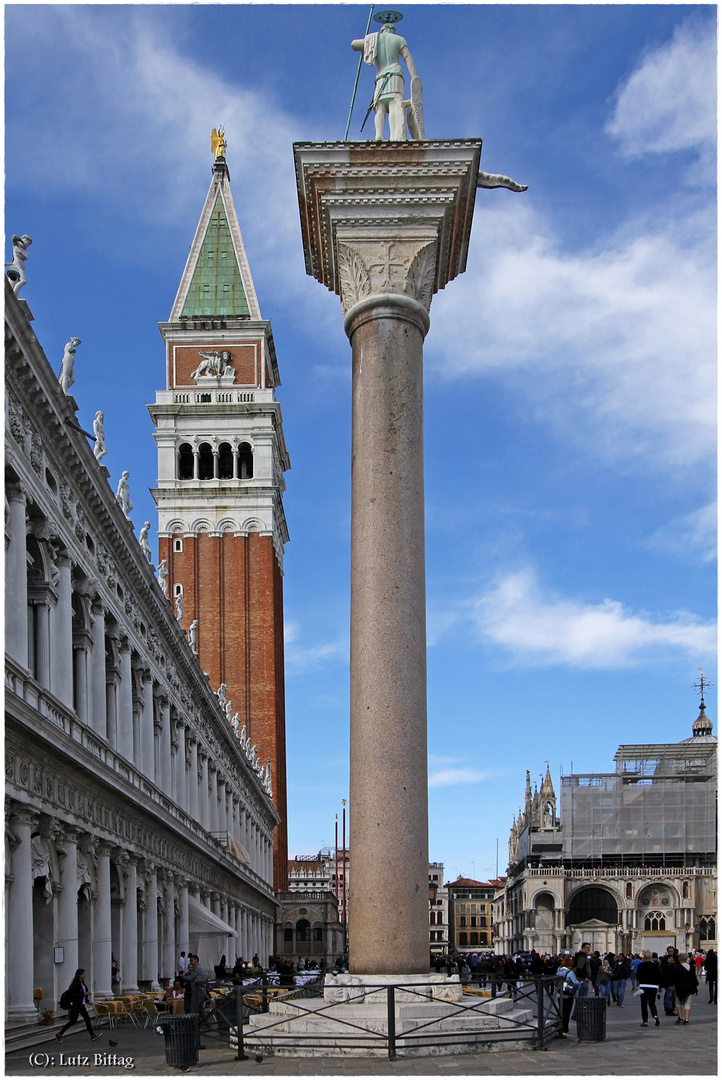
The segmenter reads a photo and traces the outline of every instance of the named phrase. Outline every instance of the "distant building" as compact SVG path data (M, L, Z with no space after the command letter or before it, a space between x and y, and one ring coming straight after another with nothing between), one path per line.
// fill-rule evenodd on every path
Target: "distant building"
M327 851L308 856L300 855L288 861L288 890L278 895L280 907L276 931L276 950L278 955L292 958L302 966L307 958L316 963L323 958L330 967L345 951L344 897L347 905L348 886L349 852L347 847L345 855L340 849L337 854ZM346 925L348 916L346 905Z
M509 870L505 887L497 891L495 902L495 929L498 951L509 952L533 948L542 953L578 948L583 940L600 950L662 951L669 943L682 950L716 945L716 852L717 742L702 699L691 737L679 743L621 745L615 756L615 773L574 774L561 778L561 813L557 817L556 798L548 767L540 789L532 791L528 772L524 805L512 827L509 842Z
M451 952L465 952L477 950L490 950L494 945L493 919L492 904L497 884L496 880L481 882L459 876L456 881L447 883L449 912L449 944Z
M449 939L449 894L448 889L444 882L444 863L433 862L429 864L429 929L430 951L431 955L448 953Z

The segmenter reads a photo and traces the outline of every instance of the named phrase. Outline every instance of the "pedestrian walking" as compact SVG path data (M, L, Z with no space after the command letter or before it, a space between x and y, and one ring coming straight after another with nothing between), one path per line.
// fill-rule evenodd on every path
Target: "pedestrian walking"
M678 957L678 961L675 970L675 992L677 1000L677 1008L678 1018L675 1023L688 1025L691 1005L691 997L698 993L698 982L694 960L689 954L681 952Z
M709 1004L717 1004L717 955L714 949L708 949L705 958L703 965L706 975L709 998Z
M61 1007L69 1009L69 1018L67 1022L56 1034L56 1040L60 1042L67 1029L76 1023L79 1017L83 1018L92 1041L101 1038L100 1033L94 1032L89 1014L86 1007L90 1002L90 992L85 981L86 969L77 969L71 984L61 997L60 1001Z
M654 1018L656 1027L660 1024L656 1006L656 998L659 991L660 977L660 970L652 959L652 954L650 950L644 950L642 954L642 960L637 969L637 983L642 992L640 997L642 1018L642 1027L648 1027L648 1010Z

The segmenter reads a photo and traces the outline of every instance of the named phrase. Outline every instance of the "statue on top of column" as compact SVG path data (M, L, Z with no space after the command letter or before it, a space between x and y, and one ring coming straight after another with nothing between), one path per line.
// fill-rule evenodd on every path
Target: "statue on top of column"
M375 64L377 71L374 94L368 111L375 110L375 141L383 141L386 115L389 119L390 141L405 141L407 125L410 137L415 140L424 140L424 129L422 99L422 84L416 70L416 66L405 39L397 35L395 25L402 17L397 11L383 11L374 15L375 21L382 23L381 30L351 42L351 47L356 51L362 51L365 63L369 65ZM408 68L411 81L409 99L404 99L404 77L399 58L403 58Z

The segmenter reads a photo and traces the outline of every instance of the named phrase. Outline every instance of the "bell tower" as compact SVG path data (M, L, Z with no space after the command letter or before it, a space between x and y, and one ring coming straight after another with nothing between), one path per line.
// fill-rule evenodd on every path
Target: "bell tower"
M214 160L211 183L168 322L158 324L165 344L165 389L157 391L155 403L149 407L158 451L158 482L152 493L158 510L159 564L168 576L161 582L215 691L224 683L228 717L239 735L244 734L270 778L274 803L281 818L274 842L274 883L277 891L287 888L287 851L282 559L288 536L283 507L284 472L290 468L276 389L280 381L270 322L262 319L232 197L222 130L213 134Z

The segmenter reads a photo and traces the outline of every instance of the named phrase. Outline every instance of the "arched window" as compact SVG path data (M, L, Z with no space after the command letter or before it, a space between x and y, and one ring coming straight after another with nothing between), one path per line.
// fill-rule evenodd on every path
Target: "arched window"
M664 915L662 912L654 911L645 915L644 924L644 931L662 931L666 930L666 920Z
M625 898L628 900L633 899L633 882L627 881L625 889Z
M213 479L213 454L211 445L207 443L202 443L199 448L199 480L208 480Z
M688 899L690 894L689 883L688 881L684 881L682 887L682 895L684 899Z
M182 443L178 449L178 480L192 480L194 476L194 462L193 451L191 445L187 443Z
M233 453L231 445L226 442L220 444L218 453L219 459L219 479L233 479Z
M239 457L239 479L249 479L253 478L253 451L249 444L244 442L239 445L238 453Z
M173 551L179 553L183 553L183 540L180 538L174 538L173 543Z
M296 938L297 942L306 942L310 941L310 924L308 919L299 919L296 924Z

